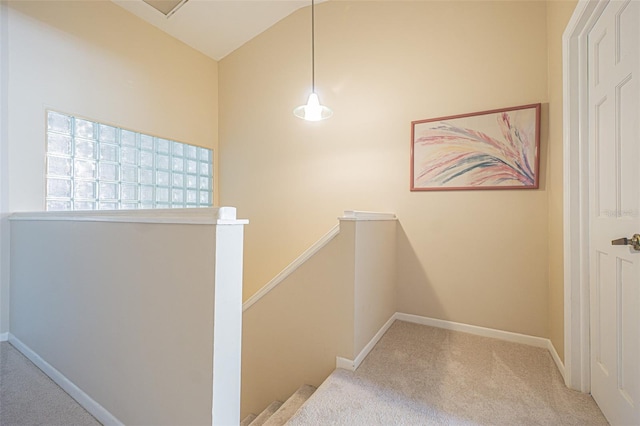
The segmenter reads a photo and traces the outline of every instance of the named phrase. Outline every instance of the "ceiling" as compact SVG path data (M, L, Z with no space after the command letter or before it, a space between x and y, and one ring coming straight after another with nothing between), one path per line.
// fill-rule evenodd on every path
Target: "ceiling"
M221 59L299 8L310 5L310 0L189 0L185 3L169 18L142 0L111 0L116 4L188 45L216 60Z

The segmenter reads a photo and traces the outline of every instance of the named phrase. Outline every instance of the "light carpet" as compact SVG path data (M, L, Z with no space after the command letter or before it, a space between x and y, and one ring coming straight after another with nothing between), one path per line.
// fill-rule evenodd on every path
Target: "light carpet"
M50 426L88 426L101 425L98 421L85 410L80 405L30 361L7 342L0 342L0 425L7 426L45 425Z
M591 396L568 389L547 350L468 334L404 322L396 320L355 373L338 369L321 385L315 393L287 424L291 426L322 425L527 425L608 425Z

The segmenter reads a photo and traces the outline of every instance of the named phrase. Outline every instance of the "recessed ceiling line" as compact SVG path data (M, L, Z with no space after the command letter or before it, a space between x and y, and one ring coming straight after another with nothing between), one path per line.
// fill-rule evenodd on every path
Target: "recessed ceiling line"
M157 10L161 13L166 16L167 19L177 12L188 0L144 0L142 1Z

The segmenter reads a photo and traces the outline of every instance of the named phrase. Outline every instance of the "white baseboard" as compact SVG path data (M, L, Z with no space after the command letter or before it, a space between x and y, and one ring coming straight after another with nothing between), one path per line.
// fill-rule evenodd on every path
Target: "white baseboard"
M557 352L555 347L551 341L552 340L548 340L548 344L547 348L549 351L560 373L564 380L565 374L565 370L564 365Z
M355 360L352 360L340 357L336 357L336 368L340 368L345 369L351 371L355 371L373 348L386 332L395 320L395 313L389 319L380 329L361 351L356 357Z
M395 313L394 318L400 320L440 328L464 332L485 337L495 338L501 340L537 347L544 348L548 350L561 375L564 379L564 366L557 352L550 339L499 330L459 323L443 320L402 313Z
M356 371L355 362L356 361L345 358L337 356L336 357L336 369L343 369L351 371Z
M443 320L402 313L396 313L395 318L399 320L440 328L456 331L459 331L480 336L486 337L543 348L548 348L548 339L527 335L466 324Z
M403 313L396 312L382 327L358 355L354 360L341 357L336 357L336 368L340 368L352 371L355 371L373 348L386 332L395 320L399 320L424 325L482 336L547 349L563 378L564 378L564 366L555 348L549 339L517 333L443 320Z
M8 337L9 333L7 332L3 333L0 333L0 342L8 341Z
M125 425L97 402L68 379L59 371L52 366L26 345L13 335L9 333L8 341L19 351L39 368L65 391L100 422L106 426L123 426Z

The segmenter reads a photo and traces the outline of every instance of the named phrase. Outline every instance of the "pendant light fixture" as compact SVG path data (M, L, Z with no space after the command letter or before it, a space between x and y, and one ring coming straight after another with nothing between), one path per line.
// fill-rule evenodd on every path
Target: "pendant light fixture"
M333 111L329 108L320 104L318 96L315 92L315 17L314 4L315 0L311 0L311 13L312 17L311 21L312 37L312 50L311 48L312 56L312 91L309 96L307 104L299 106L293 110L294 115L307 121L318 121L329 118L333 115Z

